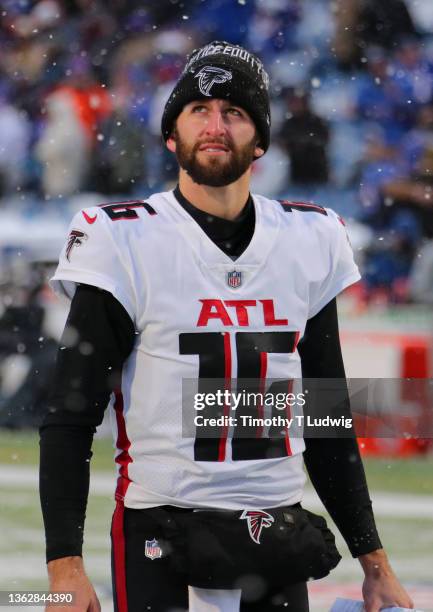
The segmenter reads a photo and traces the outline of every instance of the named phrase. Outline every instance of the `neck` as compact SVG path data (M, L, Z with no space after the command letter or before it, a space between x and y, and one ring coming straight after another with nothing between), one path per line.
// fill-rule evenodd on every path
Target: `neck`
M208 213L225 219L232 220L236 219L242 211L249 196L250 169L235 182L223 187L212 187L195 183L190 176L181 167L179 175L179 187L181 192L186 199L197 208Z

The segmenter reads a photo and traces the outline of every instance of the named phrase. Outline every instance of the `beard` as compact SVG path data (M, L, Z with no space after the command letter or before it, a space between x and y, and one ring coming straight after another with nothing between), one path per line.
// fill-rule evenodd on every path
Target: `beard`
M187 145L180 137L176 130L174 136L176 143L176 156L180 167L187 172L195 183L213 187L221 187L226 186L238 180L248 169L255 158L254 154L257 141L256 134L251 141L241 147L236 147L233 142L221 139L213 139L212 143L222 144L230 150L224 160L219 157L210 157L204 162L199 161L197 154L200 148L206 142L199 142L192 146Z

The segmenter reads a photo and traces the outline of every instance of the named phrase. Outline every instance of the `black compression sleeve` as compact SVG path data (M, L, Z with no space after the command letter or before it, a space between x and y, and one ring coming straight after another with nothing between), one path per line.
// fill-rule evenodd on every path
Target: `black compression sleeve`
M356 438L356 436L337 438L305 438L306 448L304 455L305 464L314 487L345 540L354 558L382 547L376 527L363 466ZM324 378L345 379L345 374L340 345L336 302L335 298L315 316L308 321L304 336L298 347L302 364L302 374L304 378ZM339 407L339 414L351 418L348 393Z
M62 338L55 371L48 410L40 429L40 495L46 535L46 551L47 561L62 557L82 554L83 531L89 484L89 469L93 436L97 426L101 423L112 389L118 385L123 362L132 350L135 336L133 323L122 305L110 293L85 285L80 285L75 294Z

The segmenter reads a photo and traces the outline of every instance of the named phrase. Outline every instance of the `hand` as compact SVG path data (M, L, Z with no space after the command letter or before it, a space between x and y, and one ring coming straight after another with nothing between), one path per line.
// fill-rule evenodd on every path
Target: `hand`
M85 572L82 558L73 556L54 560L48 563L48 572L51 592L71 592L74 596L74 605L68 604L64 606L54 605L47 605L44 612L101 612L101 607L93 587Z
M382 548L373 552L359 557L359 560L363 568L365 575L362 589L364 602L366 612L378 612L384 608L394 606L413 609L414 605L411 599L395 575L390 565L385 552Z

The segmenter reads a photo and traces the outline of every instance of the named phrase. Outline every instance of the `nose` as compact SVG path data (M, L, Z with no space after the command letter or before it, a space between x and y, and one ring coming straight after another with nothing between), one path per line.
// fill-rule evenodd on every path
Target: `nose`
M225 134L226 128L223 115L220 110L215 109L208 113L208 115L206 119L205 130L206 133L212 136L220 136Z

